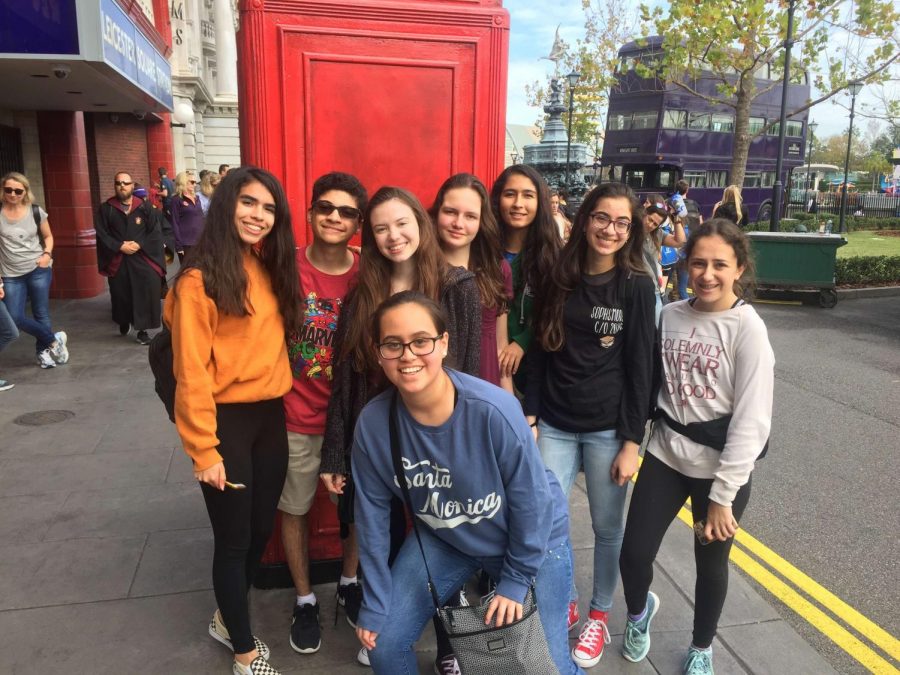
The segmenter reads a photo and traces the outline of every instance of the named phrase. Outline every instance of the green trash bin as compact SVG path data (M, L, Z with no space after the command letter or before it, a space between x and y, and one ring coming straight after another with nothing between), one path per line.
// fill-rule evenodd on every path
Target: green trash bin
M835 290L835 265L837 249L847 243L839 234L776 232L749 232L755 256L757 281L760 288L820 288L819 301L822 307L831 308L837 303L837 294Z

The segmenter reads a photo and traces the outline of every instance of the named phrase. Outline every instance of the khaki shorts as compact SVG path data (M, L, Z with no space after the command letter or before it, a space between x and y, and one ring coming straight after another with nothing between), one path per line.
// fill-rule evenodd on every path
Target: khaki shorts
M304 515L309 512L318 486L323 436L296 433L287 431L289 452L287 475L278 507L283 512L294 515Z

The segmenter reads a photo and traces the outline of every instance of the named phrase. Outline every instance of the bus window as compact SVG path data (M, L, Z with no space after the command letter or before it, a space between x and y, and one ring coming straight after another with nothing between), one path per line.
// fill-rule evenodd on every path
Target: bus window
M714 113L711 119L711 130L717 132L726 132L731 133L734 129L734 117L728 114Z
M658 113L655 111L650 111L648 112L637 112L633 113L633 118L632 129L652 129L657 127Z
M760 187L772 187L775 182L775 171L762 171L761 176Z
M608 129L612 131L617 130L626 130L631 128L632 118L631 112L627 114L610 114L609 117Z
M760 176L760 172L746 172L744 179L743 187L759 187L761 178Z
M725 171L709 170L711 171L707 171L706 183L706 187L727 187L727 172Z
M684 171L684 179L690 187L697 187L699 188L706 187L706 171Z
M677 179L677 172L673 170L668 170L662 169L658 171L657 176L656 187L664 189L672 190Z
M645 172L642 170L636 170L630 169L625 171L625 175L624 182L633 189L639 189L643 188Z
M680 110L664 110L663 128L670 129L684 129L687 125L687 115L686 111Z
M761 117L749 117L749 128L748 130L750 134L755 135L759 133L765 126L766 122L765 118Z
M608 178L611 181L618 182L622 182L622 166L613 166L609 167Z
M803 133L803 122L799 121L787 120L786 123L786 136L791 137L802 137Z
M710 119L711 115L708 113L691 113L689 117L688 128L694 130L709 130L710 124Z

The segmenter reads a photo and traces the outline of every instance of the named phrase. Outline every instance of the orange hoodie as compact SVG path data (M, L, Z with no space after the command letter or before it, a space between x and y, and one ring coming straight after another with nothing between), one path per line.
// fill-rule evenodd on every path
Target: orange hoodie
M165 299L164 320L171 330L174 356L174 372L177 382L175 401L176 426L186 451L193 459L195 470L202 471L223 460L218 451L216 404L254 402L277 398L290 391L292 378L285 342L284 325L268 274L254 253L244 255L244 268L247 276L248 316L240 317L220 313L212 299L205 294L201 271L193 269L186 272Z

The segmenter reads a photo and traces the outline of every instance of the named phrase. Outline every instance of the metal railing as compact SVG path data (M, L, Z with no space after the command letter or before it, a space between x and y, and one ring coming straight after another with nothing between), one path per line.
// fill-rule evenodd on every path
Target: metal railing
M900 197L884 193L864 193L850 192L847 196L847 216L857 215L868 217L900 217ZM835 192L815 192L811 190L792 190L790 200L785 209L785 217L792 217L799 213L807 213L812 212L837 216L840 212L842 194ZM815 205L812 204L815 197Z

